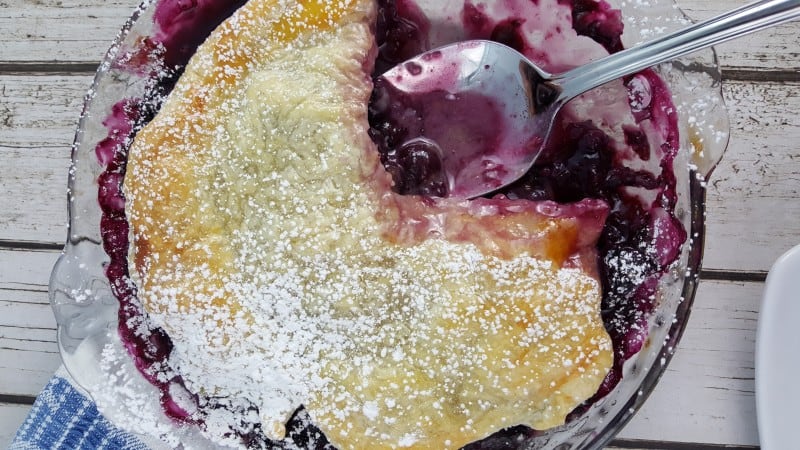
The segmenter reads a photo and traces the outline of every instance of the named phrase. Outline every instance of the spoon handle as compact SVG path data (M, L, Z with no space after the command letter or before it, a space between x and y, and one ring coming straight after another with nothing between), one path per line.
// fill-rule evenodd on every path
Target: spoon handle
M670 34L592 62L553 77L561 83L562 90L557 100L564 102L589 90L616 79L734 38L747 34L800 17L800 0L760 0Z

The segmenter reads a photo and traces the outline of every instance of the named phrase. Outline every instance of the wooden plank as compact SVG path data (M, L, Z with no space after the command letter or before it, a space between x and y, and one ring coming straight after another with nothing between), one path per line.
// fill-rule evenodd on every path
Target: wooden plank
M723 69L723 74L727 71L736 71L740 70L762 72L780 70L788 72L796 72L800 67L800 49L797 44L797 37L800 33L800 23L792 22L726 43L719 45L717 51L720 63ZM676 2L692 20L704 20L750 2L753 0L676 0Z
M758 312L763 284L722 281L703 281L700 286L688 328L665 375L642 409L618 437L627 440L673 441L740 445L758 445L755 419L753 354ZM53 323L46 302L45 285L57 252L0 250L0 312L0 394L35 396L52 374L59 362L54 341ZM29 292L16 301L14 296L22 287Z
M66 238L67 211L66 194L67 175L70 158L71 145L82 106L84 95L91 83L91 75L71 76L48 75L44 76L0 76L0 191L5 193L0 199L0 240L63 242Z
M0 29L5 30L0 36L0 61L16 63L44 62L57 63L99 63L124 23L140 2L139 0L51 0L23 1L0 1Z
M42 351L41 349L24 349L4 348L0 347L0 386L2 386L2 394L36 396L47 383L61 364L61 360L59 354L53 351ZM53 350L56 344L52 343ZM52 335L56 333L51 330Z
M0 292L5 291L0 297L0 301L9 301L11 293L19 294L26 303L39 304L47 304L47 289L50 273L60 253L55 251L41 251L0 249Z
M800 194L800 146L800 116L788 112L800 110L800 83L755 83L734 81L725 84L725 91L732 123L732 138L726 155L710 180L705 267L709 269L744 271L766 271L777 256L800 241ZM8 193L0 198L0 241L39 242L57 246L64 241L66 217L65 190L70 145L83 94L90 82L89 76L45 75L0 75L0 115L0 190Z
M704 267L714 269L749 271L767 271L778 256L800 242L800 145L800 116L795 112L800 110L800 83L781 84L732 82L727 84L724 91L731 120L732 137L726 155L710 179L707 208L706 249Z
M618 439L611 442L610 446L606 447L606 450L700 450L757 450L761 447L755 446L733 446L721 444L703 444L687 442L665 441L629 440L622 440Z
M754 391L754 354L758 312L763 288L761 283L716 282L701 282L687 329L665 374L641 409L621 432L618 438L663 441L677 440L683 442L758 446L758 438Z
M8 448L10 445L19 427L25 419L30 409L30 405L22 405L6 403L0 403L0 448Z
M47 382L61 363L56 342L55 321L47 296L47 286L50 272L59 254L53 251L18 251L0 250L0 395L14 395L35 396Z
M0 36L0 62L25 64L47 62L59 64L83 64L89 69L101 60L120 28L138 4L139 0L39 0L35 1L0 1L0 29L5 30ZM800 57L796 44L796 36L800 35L800 23L791 23L719 46L720 59L725 69L755 71L796 71L800 66ZM677 0L692 19L704 19L748 2L748 0Z

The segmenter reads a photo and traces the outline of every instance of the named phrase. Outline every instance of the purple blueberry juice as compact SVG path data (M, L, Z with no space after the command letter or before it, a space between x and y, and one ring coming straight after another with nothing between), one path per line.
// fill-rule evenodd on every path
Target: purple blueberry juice
M492 155L494 149L501 145L505 131L502 107L492 97L473 92L451 94L441 89L411 93L400 91L393 83L382 83L386 79L378 79L376 83L370 110L376 125L369 131L382 149L381 160L386 169L392 174L396 192L405 195L422 195L438 197L445 197L453 195L450 178L480 178L482 185L499 186L497 170L502 170L502 166L496 167L481 166L475 170L473 162ZM458 149L470 148L471 152L466 153ZM389 105L381 105L385 98Z

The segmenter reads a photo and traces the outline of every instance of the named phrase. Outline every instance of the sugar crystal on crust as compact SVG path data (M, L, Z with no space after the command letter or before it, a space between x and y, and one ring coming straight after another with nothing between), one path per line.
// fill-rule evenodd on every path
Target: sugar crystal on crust
M133 238L131 253L140 296L153 320L168 332L176 346L171 359L191 390L205 395L249 399L258 406L261 421L270 437L282 437L285 420L302 404L333 443L341 448L457 448L508 426L523 424L542 429L563 423L566 414L595 392L612 363L610 342L599 316L600 288L595 275L593 245L608 208L599 200L569 206L503 199L460 201L396 195L367 134L366 105L371 91L370 70L375 50L371 31L375 5L367 0L302 2L251 0L213 33L200 48L156 119L140 132L131 150L125 186Z

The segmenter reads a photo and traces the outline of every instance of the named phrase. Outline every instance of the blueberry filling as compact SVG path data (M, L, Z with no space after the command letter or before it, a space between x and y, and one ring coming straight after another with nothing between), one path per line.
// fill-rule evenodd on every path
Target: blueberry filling
M652 120L668 131L662 151L661 176L634 170L621 164L607 134L590 121L574 122L559 120L544 155L524 178L500 192L511 199L550 200L567 203L586 198L603 199L612 209L598 245L600 274L603 285L602 317L615 345L615 365L596 395L586 402L587 406L609 393L621 379L622 363L640 350L646 338L646 320L653 310L659 280L677 258L687 234L674 214L677 197L672 165L678 148L677 124L669 93L663 81L650 70L627 80L632 111L637 121ZM212 0L161 0L156 6L154 19L159 32L143 41L141 49L118 63L124 69L133 71L150 70L147 98L120 100L104 123L110 134L95 147L98 160L105 168L98 181L103 245L110 258L105 271L119 304L119 334L140 373L161 392L161 403L166 414L177 422L203 426L205 413L219 407L244 412L256 410L252 403L194 395L189 396L194 405L179 405L173 398L172 389L185 389L180 376L167 365L173 345L164 331L149 324L130 277L128 262L128 227L121 188L125 172L128 147L134 134L154 116L164 95L168 94L194 50L212 30L245 1L224 2ZM375 97L370 110L370 133L399 193L438 196L447 195L438 150L422 139L398 148L408 132L408 124L398 122L374 108ZM376 63L376 74L429 48L428 35L431 24L412 2L401 0L379 0L377 31L379 53ZM571 6L574 30L602 44L610 53L621 50L622 23L619 11L611 9L607 3L584 0L558 0ZM258 423L242 423L233 431L248 448L333 448L301 409L288 421L286 442L268 441ZM524 18L514 17L496 22L468 1L460 18L469 37L497 40L529 54L538 52L527 44L521 29ZM539 433L521 425L507 429L465 448L473 450L515 448ZM650 153L650 143L642 129L631 125L625 129L625 142L644 160ZM648 208L628 192L630 187L654 191L655 200ZM480 133L490 136L492 130L480 130L481 125L496 123L488 111L473 120ZM148 68L155 52L160 60L158 70ZM430 104L442 99L426 99Z
M464 161L472 160L461 153L456 159L451 149L458 148L470 148L475 155L489 154L502 140L502 128L498 126L502 119L502 110L495 99L475 92L468 92L452 95L443 90L421 93L405 94L383 79L377 79L369 108L371 126L369 133L380 149L381 162L393 178L395 191L403 195L448 196L449 192L447 172L460 173L465 167ZM491 183L488 175L503 168L493 167L482 174Z
M633 170L623 164L609 136L590 121L570 122L559 116L542 155L534 166L522 179L496 193L513 199L546 200L568 203L587 198L603 199L612 207L598 245L600 273L604 294L602 308L603 318L615 346L615 364L592 403L610 392L621 379L622 364L640 350L646 338L647 319L653 310L658 282L677 258L687 233L674 214L677 197L672 165L678 149L677 120L669 91L663 81L650 69L626 80L632 113L637 122L651 120L667 132L662 150L661 175L655 176L649 172ZM407 149L400 145L410 136L416 137L420 132L409 124L407 110L423 115L425 110L416 104L424 99L392 94L398 104L387 107L379 103L381 87L377 85L370 116L370 133L378 148L382 161L394 178L395 190L400 194L446 195L444 190L431 189L430 180L442 179L440 162L434 157L402 159ZM558 0L572 7L572 25L577 33L591 38L613 53L622 49L621 38L623 27L620 11L612 9L605 1ZM526 41L521 29L525 17L511 17L495 21L478 6L467 1L461 18L467 39L492 39L508 45L535 60L548 58ZM626 144L644 161L650 156L650 145L643 129L627 125L624 130ZM466 108L454 114L471 115L475 122L500 124L489 108ZM414 27L417 15L401 16L402 8L390 9L398 15L392 21L410 29L423 30L427 25L426 21ZM380 49L397 47L396 35L379 27L377 38ZM655 199L649 207L642 206L641 201L629 192L633 187L655 192ZM425 49L426 40L417 31L413 47ZM420 162L431 161L425 168L403 166L407 162ZM402 0L385 0L381 4L406 3ZM437 134L434 123L425 132Z

